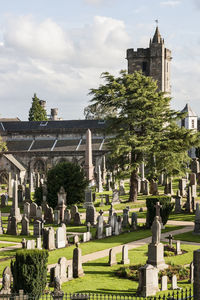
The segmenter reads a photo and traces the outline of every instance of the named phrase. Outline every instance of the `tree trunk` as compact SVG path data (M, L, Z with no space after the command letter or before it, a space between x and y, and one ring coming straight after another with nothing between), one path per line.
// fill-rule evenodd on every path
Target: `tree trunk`
M137 170L133 170L135 171L132 171L130 178L130 185L129 198L129 202L133 202L137 201L137 196L138 192L137 191L138 182L137 178L138 180Z

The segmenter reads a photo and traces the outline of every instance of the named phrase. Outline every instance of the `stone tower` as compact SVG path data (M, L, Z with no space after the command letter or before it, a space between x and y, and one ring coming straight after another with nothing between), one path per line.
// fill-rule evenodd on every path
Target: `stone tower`
M157 25L153 39L150 40L149 48L139 48L135 52L133 48L127 50L128 69L128 73L132 73L135 71L142 71L145 76L150 76L157 81L158 86L159 90L170 94L171 87L170 89L170 62L172 58L171 56L171 52L169 49L165 48L164 41L161 36Z

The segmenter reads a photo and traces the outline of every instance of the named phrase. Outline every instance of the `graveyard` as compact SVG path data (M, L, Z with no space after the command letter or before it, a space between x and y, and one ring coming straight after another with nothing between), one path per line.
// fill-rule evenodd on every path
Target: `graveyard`
M42 205L38 206L34 200L34 193L30 193L27 202L25 193L21 198L16 180L13 185L13 196L4 200L8 185L1 185L1 198L0 275L8 267L19 249L48 249L48 259L47 268L48 272L47 283L44 293L48 296L54 289L54 278L59 275L62 291L70 293L93 293L136 296L140 295L145 297L150 295L163 296L169 292L189 289L193 290L193 270L191 266L194 251L199 249L200 240L199 231L199 206L198 201L200 201L199 186L195 180L195 197L189 195L192 175L188 177L184 189L180 189L184 179L175 178L171 184L171 193L163 193L167 183L159 183L157 187L155 211L155 216L151 227L147 227L147 213L146 200L152 197L149 190L144 193L140 190L137 203L128 203L127 198L129 187L128 181L115 182L115 192L102 183L102 187L99 193L99 186L85 190L85 201L81 204L67 206L67 192L61 187L57 197L59 211L49 207L44 196ZM158 276L158 283L148 291L143 290L144 283L139 280L139 272L155 272L154 278ZM166 224L162 225L161 213L162 207L157 200L166 194L173 206ZM152 270L139 271L146 266L151 266ZM123 194L116 191L121 189L120 184L123 189ZM27 183L25 188L27 191L29 187ZM170 267L172 271L165 271Z

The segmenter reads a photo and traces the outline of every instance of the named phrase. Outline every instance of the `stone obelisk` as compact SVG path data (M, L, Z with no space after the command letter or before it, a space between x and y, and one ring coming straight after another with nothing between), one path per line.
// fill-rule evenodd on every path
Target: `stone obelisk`
M86 141L85 158L85 163L84 167L86 175L86 177L90 183L91 184L93 184L94 176L94 167L92 161L92 143L91 132L89 128L86 133Z
M20 210L18 206L18 178L16 174L16 178L14 182L13 193L13 197L11 210L10 215L11 217L15 217L17 222L20 222L22 218L20 212Z

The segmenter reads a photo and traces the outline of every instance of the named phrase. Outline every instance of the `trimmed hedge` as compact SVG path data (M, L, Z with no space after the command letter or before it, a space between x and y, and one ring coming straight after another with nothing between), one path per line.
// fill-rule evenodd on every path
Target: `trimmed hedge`
M147 228L151 228L154 218L156 214L156 207L155 209L156 202L160 202L160 203L162 206L161 210L160 208L160 213L162 220L163 225L165 225L167 223L169 216L173 209L174 205L175 204L171 203L171 197L167 196L151 196L147 198L146 199L147 214L146 221L146 226Z
M13 292L19 292L19 290L23 289L25 294L28 294L35 299L39 299L43 292L46 286L47 278L47 274L48 250L40 250L37 249L33 250L19 250L16 252L15 261L11 261L11 269L13 277Z

